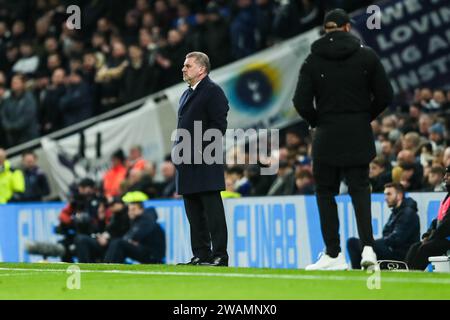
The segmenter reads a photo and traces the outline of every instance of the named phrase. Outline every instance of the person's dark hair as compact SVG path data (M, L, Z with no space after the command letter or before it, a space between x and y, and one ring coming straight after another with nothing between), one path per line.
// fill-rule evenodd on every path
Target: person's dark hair
M404 194L405 192L405 190L402 184L398 183L391 182L384 185L384 188L393 188L399 193Z
M296 175L296 179L301 179L306 178L313 179L313 175L312 174L309 170L303 169L304 170L300 170Z
M227 170L229 174L236 174L242 177L244 174L244 168L242 166L236 165L231 167Z
M385 158L386 157L380 156L375 157L372 161L372 163L373 163L379 166L379 167L386 168L387 162Z
M126 157L122 149L120 149L116 150L112 155L111 158L115 158L119 160L120 162L124 163L126 159Z
M32 155L35 159L37 159L37 155L31 150L28 150L22 153L22 158L24 158L28 155Z
M139 207L140 209L144 209L144 203L142 202L130 202L129 205L135 205Z
M446 172L446 169L441 166L432 166L431 170L430 168L430 173L437 174L441 175L442 177L445 176Z

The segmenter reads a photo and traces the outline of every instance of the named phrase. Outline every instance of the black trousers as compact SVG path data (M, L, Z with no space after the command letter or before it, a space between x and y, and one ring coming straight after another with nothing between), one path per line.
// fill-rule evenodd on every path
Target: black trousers
M374 242L371 219L371 197L369 175L369 165L346 167L333 166L315 161L312 169L316 184L316 196L320 217L321 229L326 248L326 253L332 257L336 257L341 250L340 244L339 227L339 220L337 207L335 196L339 194L339 190L341 179L345 179L355 212L359 237L363 246L373 246Z
M445 239L433 239L428 241L418 242L412 245L409 250L406 257L406 261L410 269L419 270L425 270L429 263L428 258L432 256L437 256L446 254L447 251L450 250L450 241Z
M136 245L131 243L121 238L112 240L105 255L105 263L124 263L126 258L130 258L138 261L141 263L153 263L157 264L162 263L161 259L152 256L152 252L149 248L142 245Z
M84 234L80 234L75 237L76 254L79 262L82 263L91 263L95 262L99 260L103 260L107 247L104 247L99 244L98 241L90 236Z
M392 251L385 243L384 239L379 239L374 241L373 248L377 256L377 260L389 260L404 261L405 257L398 254ZM350 258L353 269L361 269L360 263L362 258L361 253L362 255L363 247L362 242L356 238L349 238L347 241L347 248Z
M218 257L228 259L227 246L227 228L223 203L219 191L212 191L192 194L188 194L183 196L186 213L190 224L191 244L192 251L195 257L198 257L203 260L207 260Z

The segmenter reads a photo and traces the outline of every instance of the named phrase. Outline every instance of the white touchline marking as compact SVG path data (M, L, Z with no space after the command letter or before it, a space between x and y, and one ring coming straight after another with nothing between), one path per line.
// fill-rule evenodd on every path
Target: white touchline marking
M176 276L187 276L210 277L242 278L271 279L300 280L351 281L367 281L367 276L336 276L314 275L289 275L267 274L235 273L217 273L195 272L176 272L154 271L143 271L121 270L98 270L80 269L80 273L105 273L120 274L143 275L153 275ZM450 279L430 279L432 278L424 279L408 278L384 277L381 275L381 282L404 283L417 283L440 284L450 284ZM13 268L0 268L0 271L15 271L52 272L66 273L66 269L35 269Z

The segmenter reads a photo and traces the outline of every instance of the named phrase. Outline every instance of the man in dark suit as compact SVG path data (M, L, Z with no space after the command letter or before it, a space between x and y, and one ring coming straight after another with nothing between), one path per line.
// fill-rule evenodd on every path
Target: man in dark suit
M355 211L359 234L363 247L361 266L366 268L376 263L376 256L372 248L374 239L372 234L369 171L369 164L376 154L373 135L370 123L388 106L392 99L393 91L380 60L372 49L361 44L360 40L349 32L351 27L349 17L343 9L334 9L326 14L323 26L326 34L312 44L310 54L302 65L293 102L298 112L315 130L313 137L313 173L316 183L317 200L320 216L322 234L325 242L326 250L317 263L307 267L308 270L332 270L349 268L340 247L339 226L337 207L334 197L338 194L341 177L345 178Z
M207 145L201 140L206 130L213 129L220 134L220 143L227 127L228 101L222 89L209 79L210 64L208 56L200 52L192 52L187 55L182 69L183 79L190 87L181 95L178 117L177 136L172 154L173 161L176 166L176 187L177 193L183 196L186 213L190 224L191 244L194 257L186 264L199 265L228 266L227 244L227 229L224 208L219 191L225 190L224 171L223 161L205 162L204 152ZM185 141L186 137L180 137L183 131L189 135L189 139ZM183 161L175 159L177 153L183 156ZM194 126L198 132L194 136ZM220 159L221 151L217 151ZM197 125L202 125L199 131Z

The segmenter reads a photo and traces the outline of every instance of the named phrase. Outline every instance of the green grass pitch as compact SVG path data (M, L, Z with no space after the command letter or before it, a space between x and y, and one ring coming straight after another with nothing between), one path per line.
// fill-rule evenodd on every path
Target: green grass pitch
M277 300L326 299L450 299L450 274L383 271L379 273L369 273L365 271L353 271L327 272L323 271L309 272L303 270L207 267L195 266L78 264L80 272L67 273L68 264L22 263L0 263L0 299L143 299L166 300L255 300L265 299ZM67 283L71 286L77 283L79 278L80 289L69 289Z

